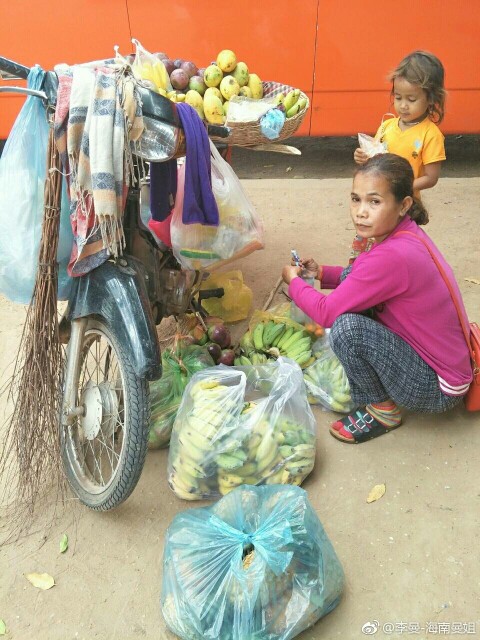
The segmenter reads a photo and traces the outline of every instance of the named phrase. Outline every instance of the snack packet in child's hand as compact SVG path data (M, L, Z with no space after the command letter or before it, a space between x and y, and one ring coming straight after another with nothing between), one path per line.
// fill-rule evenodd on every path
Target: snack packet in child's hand
M362 150L369 156L367 157L372 157L378 154L387 152L384 146L380 141L366 134L360 133L358 135L359 145Z

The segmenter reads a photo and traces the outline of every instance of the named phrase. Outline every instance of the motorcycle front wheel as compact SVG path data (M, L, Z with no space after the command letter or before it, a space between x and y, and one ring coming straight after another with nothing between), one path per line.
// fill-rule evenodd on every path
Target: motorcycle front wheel
M115 328L99 318L89 318L87 323L82 342L80 359L75 381L77 414L71 421L62 420L61 436L64 468L70 487L83 504L95 510L106 511L119 505L131 494L137 483L144 465L147 447L150 414L148 381L137 376L115 332Z

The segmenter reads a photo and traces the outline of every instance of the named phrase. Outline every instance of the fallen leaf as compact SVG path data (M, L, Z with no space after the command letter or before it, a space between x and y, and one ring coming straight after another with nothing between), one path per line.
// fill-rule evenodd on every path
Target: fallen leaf
M378 484L380 485L375 485L371 490L367 498L367 503L371 503L378 500L379 499L385 494L386 488L385 484Z
M60 545L59 547L60 553L64 553L68 548L68 538L67 534L63 534L63 535L60 541Z
M292 167L287 167L286 170L286 172L288 172L292 171Z
M41 574L35 573L31 573L24 576L29 580L33 586L43 590L47 590L53 587L55 584L54 578L48 574L45 573Z
M479 280L475 278L465 278L465 281L470 282L475 284L480 285L480 280Z
M3 619L0 619L0 636L5 635L6 633L6 625Z

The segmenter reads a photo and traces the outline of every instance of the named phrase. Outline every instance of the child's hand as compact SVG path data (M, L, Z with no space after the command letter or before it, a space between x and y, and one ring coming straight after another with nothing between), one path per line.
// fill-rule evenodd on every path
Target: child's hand
M285 283L290 284L291 280L296 277L300 277L302 269L303 268L295 266L287 265L283 268L282 273L282 277Z
M361 149L362 148L357 148L354 153L354 160L356 163L361 165L366 163L369 158L369 157L366 152Z

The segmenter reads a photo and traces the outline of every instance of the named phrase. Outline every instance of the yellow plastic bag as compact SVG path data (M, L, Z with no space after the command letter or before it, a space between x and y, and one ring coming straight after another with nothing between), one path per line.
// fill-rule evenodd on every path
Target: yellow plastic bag
M202 301L202 305L210 315L220 317L226 322L236 322L247 318L252 305L253 295L251 290L248 286L244 284L242 271L238 270L212 274L202 283L201 290L224 288L224 296L221 298L211 298Z
M166 96L166 93L172 90L170 80L165 66L161 60L153 54L144 49L138 40L132 38L132 42L136 48L135 58L132 64L132 71L137 79L145 81L150 89L156 92Z

